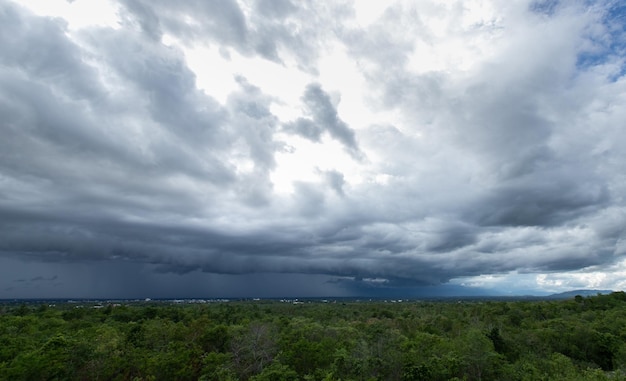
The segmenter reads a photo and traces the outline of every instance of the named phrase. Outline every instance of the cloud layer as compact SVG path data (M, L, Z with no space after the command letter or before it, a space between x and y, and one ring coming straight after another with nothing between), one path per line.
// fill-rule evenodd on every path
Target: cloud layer
M604 274L598 287L618 288L626 257L626 154L621 146L626 140L626 101L624 7L613 1L581 2L525 1L519 2L395 2L367 21L359 17L363 10L351 2L256 1L220 2L119 1L116 25L73 28L70 22L37 14L13 1L0 3L0 257L25 273L15 279L54 283L60 280L34 264L88 264L110 268L140 268L175 283L181 274L251 274L249 279L273 273L296 285L294 278L315 279L312 289L334 279L340 290L345 281L354 283L347 288L437 285L453 281L485 285L485 276L503 279L492 287L513 287L515 277L538 276L530 289L549 289L551 277L565 277L577 286L592 274ZM219 101L198 85L199 75L220 83L219 61L232 68L233 89ZM254 65L266 65L307 79L291 98L281 88L282 77L262 78ZM187 59L194 49L215 50L220 58L206 57L202 74ZM23 295L13 278L0 296ZM132 271L114 271L131 279ZM288 106L291 117L277 112Z

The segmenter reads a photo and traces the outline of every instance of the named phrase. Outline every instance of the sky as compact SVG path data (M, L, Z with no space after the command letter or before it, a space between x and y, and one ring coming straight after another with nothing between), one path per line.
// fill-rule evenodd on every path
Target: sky
M488 0L350 1L230 0L210 1L122 0L116 1L0 0L0 298L119 298L337 296L397 295L546 294L577 289L626 290L626 5L617 0Z

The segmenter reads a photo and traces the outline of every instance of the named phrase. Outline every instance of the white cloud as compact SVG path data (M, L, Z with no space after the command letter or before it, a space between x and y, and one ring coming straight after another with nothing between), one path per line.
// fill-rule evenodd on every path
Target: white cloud
M17 2L27 7L37 15L60 18L66 21L70 30L75 31L84 27L102 26L115 28L119 27L120 19L118 15L118 7L115 1L104 0L95 2L87 0L75 0L71 1L65 0L26 0Z

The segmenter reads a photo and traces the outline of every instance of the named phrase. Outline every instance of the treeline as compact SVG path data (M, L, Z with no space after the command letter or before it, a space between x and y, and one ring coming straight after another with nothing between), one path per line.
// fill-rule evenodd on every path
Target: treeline
M295 305L275 302L237 302L196 305L135 304L103 307L63 305L52 307L45 305L0 306L0 380L382 380L626 380L626 293L618 293L560 301L524 301L365 303L315 303Z

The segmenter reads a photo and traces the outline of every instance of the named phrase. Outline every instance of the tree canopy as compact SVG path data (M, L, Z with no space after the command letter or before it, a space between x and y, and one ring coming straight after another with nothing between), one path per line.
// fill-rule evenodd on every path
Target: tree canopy
M399 303L371 302L307 303L295 305L273 301L244 301L223 303L174 305L162 302L99 305L94 303L48 305L44 304L0 305L0 379L17 380L278 380L626 380L626 293L616 293L556 301L468 301L440 302L416 301Z

